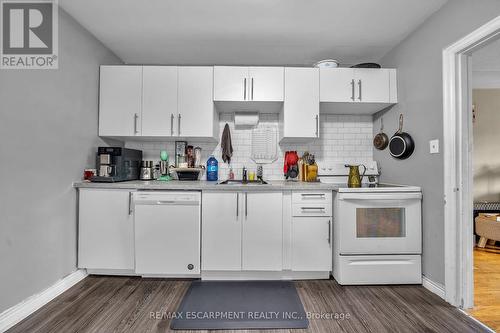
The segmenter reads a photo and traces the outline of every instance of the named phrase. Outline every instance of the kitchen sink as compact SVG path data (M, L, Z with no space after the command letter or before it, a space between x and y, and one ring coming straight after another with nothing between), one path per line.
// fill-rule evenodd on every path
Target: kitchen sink
M268 184L266 181L262 180L255 180L249 181L251 180L246 181L240 180L229 180L230 179L217 183L217 185L263 185Z

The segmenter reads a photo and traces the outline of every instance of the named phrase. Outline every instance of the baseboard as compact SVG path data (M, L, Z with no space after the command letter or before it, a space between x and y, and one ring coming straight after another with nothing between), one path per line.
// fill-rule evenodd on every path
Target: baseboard
M445 289L444 285L435 282L424 276L422 276L422 283L423 287L442 298L443 299L445 299Z
M4 332L21 321L70 288L87 276L87 271L80 269L70 274L45 290L26 299L1 313L0 314L0 332Z
M488 326L477 319L475 318L464 310L459 308L457 309L462 312L465 315L480 325L487 330L492 333L496 333L495 332L492 328L488 327Z

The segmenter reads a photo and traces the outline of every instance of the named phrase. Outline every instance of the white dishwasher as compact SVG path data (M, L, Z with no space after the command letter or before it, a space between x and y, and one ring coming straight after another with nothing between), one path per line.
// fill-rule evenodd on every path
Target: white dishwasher
M144 276L181 277L194 277L200 275L200 230L201 208L201 192L144 191L134 192L135 244L135 273Z

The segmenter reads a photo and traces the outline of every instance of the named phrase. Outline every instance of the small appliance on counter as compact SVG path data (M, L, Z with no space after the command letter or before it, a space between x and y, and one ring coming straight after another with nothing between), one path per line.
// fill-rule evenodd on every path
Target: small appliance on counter
M138 150L119 147L98 147L96 164L97 174L89 179L93 182L116 182L134 180L139 179L140 165L142 158L142 151Z
M169 157L167 152L165 151L161 151L160 155L159 168L159 172L160 176L159 176L158 180L163 181L169 181L172 179L170 175L169 162Z
M298 155L296 151L286 151L284 161L284 175L287 180L290 178L293 179L297 178L299 174L299 170L298 163L299 159Z
M195 181L200 179L202 174L203 174L204 168L186 168L182 167L184 168L171 168L170 172L171 171L174 178L180 181Z
M142 161L141 166L140 175L140 179L143 180L153 180L154 178L154 168L153 161Z

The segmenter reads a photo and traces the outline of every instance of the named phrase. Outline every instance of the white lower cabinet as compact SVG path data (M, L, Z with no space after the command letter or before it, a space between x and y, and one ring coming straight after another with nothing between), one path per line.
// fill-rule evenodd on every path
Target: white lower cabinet
M242 229L242 269L250 271L262 270L271 271L282 271L282 240L283 236L282 227L282 192L269 192L265 193L243 192L244 200L244 209Z
M208 271L282 271L282 253L283 249L282 234L282 192L203 192L202 203L202 269Z
M331 272L332 266L332 192L310 191L308 192L292 192L292 198L291 209L292 213L291 232L291 267L292 271L308 272Z
M132 192L128 190L88 189L79 189L79 231L78 254L78 267L90 269L125 270L134 271L134 228L132 206Z
M241 270L241 221L240 204L239 204L241 193L233 192L202 192L202 270Z

